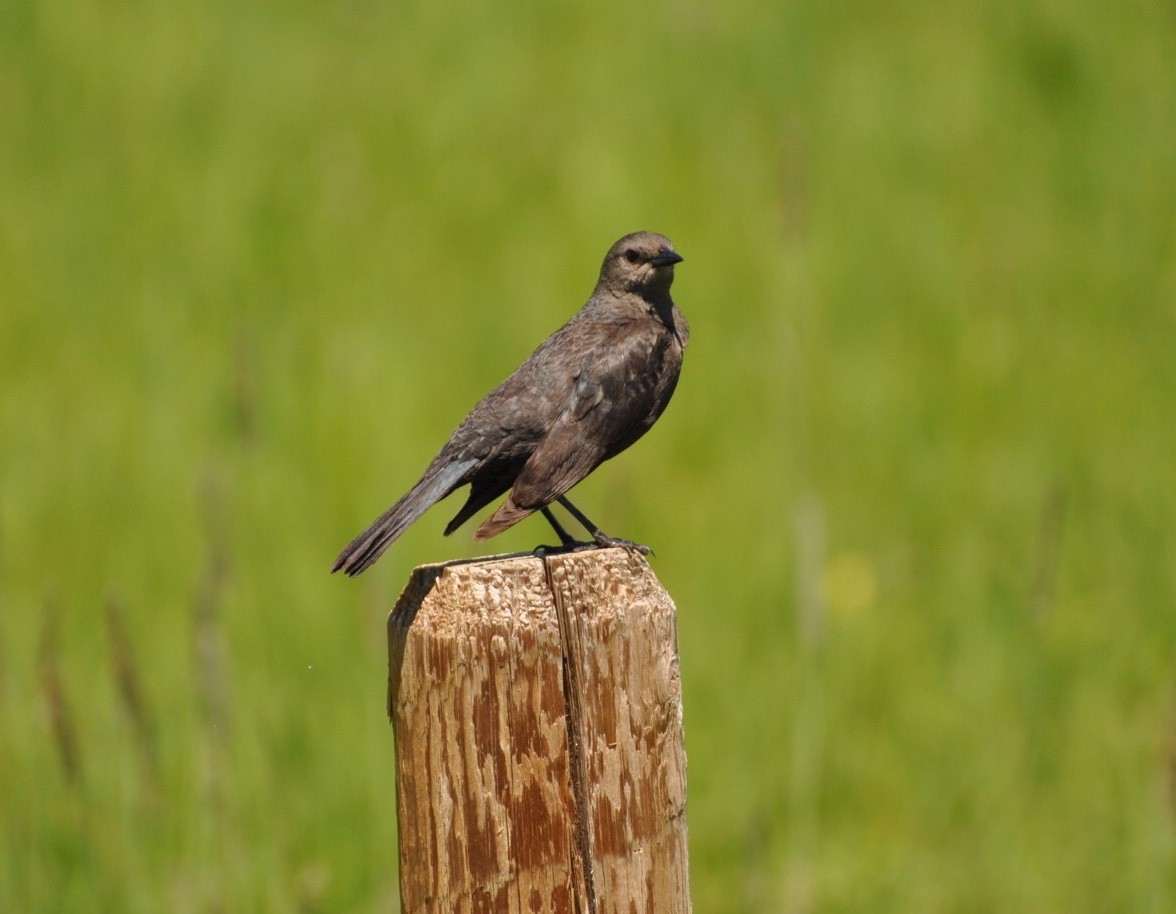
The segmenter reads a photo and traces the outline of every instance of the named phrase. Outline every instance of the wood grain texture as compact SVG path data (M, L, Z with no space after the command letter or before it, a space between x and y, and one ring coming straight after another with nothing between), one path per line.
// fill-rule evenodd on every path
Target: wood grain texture
M518 556L416 568L389 621L389 711L395 729L402 910L406 912L689 912L685 807L685 762L674 605L643 558L628 549L605 549L545 557Z

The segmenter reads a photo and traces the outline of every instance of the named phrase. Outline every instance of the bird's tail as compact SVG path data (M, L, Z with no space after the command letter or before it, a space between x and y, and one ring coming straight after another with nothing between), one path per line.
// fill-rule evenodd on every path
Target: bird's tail
M341 570L349 576L355 576L367 568L422 514L461 484L463 477L478 461L471 459L446 463L438 469L430 468L418 483L342 550L331 569L333 573Z
M474 535L475 540L485 540L497 535L533 513L537 509L522 507L515 503L511 495L502 504L493 515L484 522L477 530Z

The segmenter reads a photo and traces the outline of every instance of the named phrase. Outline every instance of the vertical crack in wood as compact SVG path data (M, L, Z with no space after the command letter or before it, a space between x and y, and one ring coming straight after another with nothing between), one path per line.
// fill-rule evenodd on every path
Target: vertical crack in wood
M569 773L575 807L573 872L579 874L588 909L586 914L596 914L597 909L591 835L591 814L588 793L587 759L584 744L584 721L583 716L578 621L569 613L563 589L556 585L551 558L542 556L547 584L554 604L559 629L567 728ZM576 908L580 911L580 891L575 893Z

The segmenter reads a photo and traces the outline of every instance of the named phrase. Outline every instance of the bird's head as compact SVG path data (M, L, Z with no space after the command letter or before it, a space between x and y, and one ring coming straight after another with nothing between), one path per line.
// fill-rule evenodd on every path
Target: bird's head
M602 266L599 284L613 291L637 293L648 300L667 293L673 281L674 265L682 261L683 257L676 252L671 241L662 235L648 232L639 232L624 236L610 248Z

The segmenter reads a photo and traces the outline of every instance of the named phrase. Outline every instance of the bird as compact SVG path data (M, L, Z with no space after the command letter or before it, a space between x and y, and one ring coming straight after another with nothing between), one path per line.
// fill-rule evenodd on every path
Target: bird
M606 253L595 288L584 306L548 338L506 379L478 402L454 431L413 487L340 552L331 570L353 576L370 567L403 532L437 502L468 484L467 500L443 531L447 536L504 494L508 497L475 531L475 540L488 540L537 511L549 521L564 547L625 545L649 552L646 546L607 536L567 499L567 493L602 463L625 450L645 434L664 411L676 387L689 335L689 324L670 296L675 266L684 260L667 237L647 231L622 236ZM579 544L561 525L548 506L559 502L591 535L592 541Z

